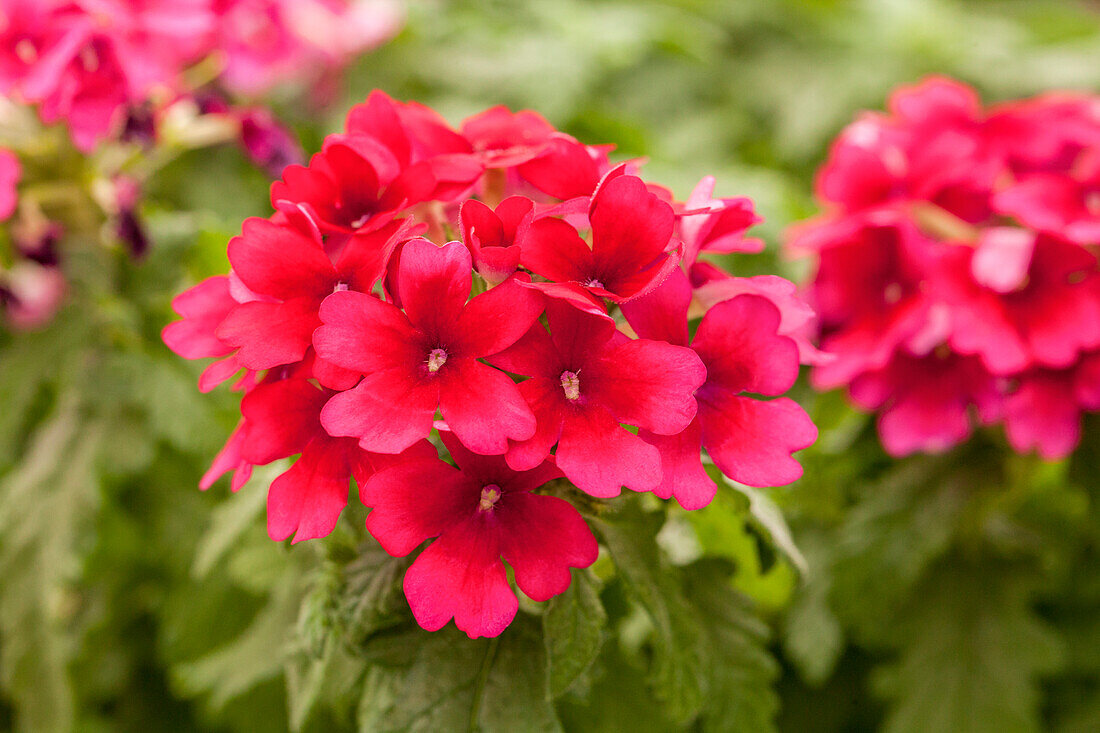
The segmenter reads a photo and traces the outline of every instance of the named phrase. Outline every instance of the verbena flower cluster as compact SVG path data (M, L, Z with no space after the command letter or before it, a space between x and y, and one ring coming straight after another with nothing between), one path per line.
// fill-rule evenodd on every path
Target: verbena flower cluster
M983 108L972 89L940 77L894 92L886 114L866 113L843 131L818 175L815 189L827 213L795 229L789 247L816 255L817 267L808 294L820 318L823 348L837 357L814 370L814 384L823 389L846 386L855 404L879 412L879 432L885 449L893 455L942 450L968 438L975 424L1004 423L1009 444L1020 453L1035 450L1046 459L1067 456L1079 442L1081 413L1100 409L1100 278L1096 257L1100 234L1100 97L1084 94L1054 94Z
M383 42L399 28L401 18L394 5L383 0L351 2L347 0L0 0L0 93L36 106L44 123L65 122L77 147L89 152L99 140L144 125L151 100L166 102L196 90L184 73L202 59L210 59L219 85L229 92L250 96L262 93L281 81L300 80L323 86L357 53Z
M752 485L788 484L802 474L791 453L812 444L817 431L799 405L781 396L797 378L801 351L811 360L816 353L800 335L812 315L786 280L732 277L699 255L760 250L743 232L758 220L748 199L712 199L713 179L705 179L686 204L638 177L636 164L609 164L607 147L590 147L559 131L534 112L495 107L468 119L456 131L430 109L376 92L349 113L345 132L329 136L307 166L290 166L272 188L273 216L249 219L228 246L231 274L208 279L177 297L173 307L184 318L164 328L164 342L185 358L217 357L200 378L202 391L231 378L242 393L241 422L201 483L204 488L228 471L237 490L256 465L298 454L290 468L271 483L267 501L268 532L273 540L318 538L330 534L348 500L350 478L355 477L371 534L394 556L405 556L433 538L405 575L404 590L417 621L436 630L452 619L471 636L500 634L518 610L504 562L525 595L542 602L568 588L571 568L594 563L598 544L578 511L563 496L614 497L626 486L701 509L715 496L716 484L704 468L701 448L727 477ZM444 447L453 464L440 459L436 445Z
M297 141L255 97L278 84L304 84L317 103L332 95L341 69L358 53L389 38L403 18L392 0L0 0L0 96L0 191L0 221L10 218L6 251L0 252L0 318L13 329L34 329L50 323L67 290L58 243L69 232L64 221L52 221L36 197L64 188L72 201L111 221L107 231L138 257L150 246L138 213L144 179L152 172L146 163L162 159L140 153L163 143L174 150L236 140L248 157L274 179L287 164L305 160ZM28 134L18 117L31 106L44 124L61 123L94 172L87 176L68 171L62 180L50 180L51 169L62 169L69 152L50 133ZM21 155L35 159L23 187L35 193L25 197L13 219ZM135 176L124 170L127 165L145 170ZM96 151L107 143L124 150Z

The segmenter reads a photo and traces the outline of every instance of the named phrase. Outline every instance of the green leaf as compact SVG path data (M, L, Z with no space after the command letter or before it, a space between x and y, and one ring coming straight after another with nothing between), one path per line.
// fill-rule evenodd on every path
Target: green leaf
M861 636L888 644L893 634L892 619L928 567L950 549L962 516L976 487L996 475L986 458L963 450L942 456L917 456L898 463L883 479L865 488L866 497L851 510L839 532L833 569L833 599L842 618L854 624Z
M17 729L30 731L70 729L74 720L74 687L67 668L79 649L81 629L79 613L84 599L77 577L99 497L99 485L96 473L97 458L107 434L103 421L83 419L76 394L67 392L33 437L23 460L0 483L0 552L0 682L16 703Z
M689 600L695 607L702 622L707 653L709 686L701 720L703 730L718 733L729 731L767 731L775 729L774 718L779 706L778 696L771 687L779 674L779 667L767 649L769 630L766 624L756 616L749 601L730 586L731 565L724 561L703 559L685 569L685 587Z
M551 697L557 698L566 692L570 687L591 665L602 645L607 616L598 594L598 581L590 571L575 569L569 589L550 600L543 618L543 626Z
M928 731L950 731L954 733L1024 733L1041 730L1039 678L1059 669L1064 653L1057 635L1032 612L1027 584L1008 568L991 564L968 567L959 562L942 566L917 589L897 634L906 640L896 666L881 671L875 687L893 701L884 730L888 733L924 733Z
M684 601L682 591L671 568L664 560L655 539L664 518L663 513L644 513L636 502L629 502L616 514L607 514L593 520L593 524L609 551L619 574L644 609L653 625L655 653L653 676L651 682L655 692L666 704L671 717L678 722L686 722L696 716L702 708L706 693L705 662L702 635L692 609Z
M359 728L381 733L480 730L489 733L519 731L561 731L550 701L541 629L536 621L521 613L499 638L472 640L450 626L431 634L420 629L376 638L366 646L366 658L378 665L368 672L359 711Z
M732 488L746 497L749 502L749 512L758 523L766 530L775 544L802 574L807 573L807 563L802 553L797 546L781 510L769 496L761 490L735 482L727 478L725 482Z
M194 560L192 572L196 579L203 579L211 570L255 523L266 505L267 489L273 479L286 469L286 462L278 461L269 465L255 468L249 481L237 492L213 511L209 529L200 544Z
M194 696L208 695L210 708L220 710L231 701L267 681L277 677L282 673L289 643L293 638L301 602L299 583L292 576L276 586L267 604L257 614L250 626L235 640L195 661L177 666L174 670L174 676L184 693Z
M815 687L824 684L833 671L844 649L844 632L829 603L829 595L832 582L829 565L831 561L831 544L819 533L802 535L802 544L807 549L808 569L803 582L795 594L782 622L784 652L787 658L796 666L804 681Z
M351 719L357 703L355 696L366 665L362 659L352 655L338 643L330 643L320 658L315 658L304 652L295 655L286 663L287 699L289 723L292 731L333 729L334 724L350 727Z

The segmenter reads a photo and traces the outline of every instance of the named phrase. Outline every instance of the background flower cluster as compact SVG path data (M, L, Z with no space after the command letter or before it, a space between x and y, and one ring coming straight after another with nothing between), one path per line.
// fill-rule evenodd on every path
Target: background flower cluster
M797 228L790 240L791 249L815 254L817 263L809 293L821 319L822 347L838 358L814 371L816 387L847 386L852 400L863 408L880 411L879 430L886 450L895 455L943 450L966 439L975 424L1004 423L1009 444L1020 452L1036 450L1045 458L1060 458L1073 451L1080 439L1081 412L1100 409L1100 276L1096 250L1100 237L1100 99L1094 95L1058 93L983 108L972 88L947 79L933 78L893 93L886 113L865 113L842 132L817 178L817 193L828 213Z

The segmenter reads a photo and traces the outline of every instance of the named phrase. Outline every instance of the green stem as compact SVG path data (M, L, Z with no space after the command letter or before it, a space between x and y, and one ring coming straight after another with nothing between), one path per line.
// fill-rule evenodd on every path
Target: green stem
M491 639L476 683L468 730L473 733L479 730L478 717L479 717L482 697L500 640L499 635Z

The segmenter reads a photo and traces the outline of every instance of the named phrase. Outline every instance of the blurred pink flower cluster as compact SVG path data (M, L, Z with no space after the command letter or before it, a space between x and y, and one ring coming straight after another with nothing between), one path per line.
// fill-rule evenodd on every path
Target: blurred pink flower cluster
M333 92L341 70L358 53L384 42L398 30L403 17L395 0L0 0L0 93L18 105L33 105L44 124L63 123L77 149L88 155L103 141L155 146L168 126L178 147L197 147L235 139L253 162L275 178L287 165L304 159L296 138L255 98L278 84L300 84L320 103ZM32 193L10 223L11 265L0 269L0 309L7 324L21 330L48 324L66 292L56 245L66 226L48 220ZM133 175L109 164L95 170L95 191L81 191L81 199L91 205L93 198L111 222L114 235L138 258L150 245L138 214L144 175ZM17 212L21 147L0 151L0 222ZM68 175L65 180L49 182L51 186L82 187L84 177ZM41 157L41 146L32 141L26 146ZM30 168L40 176L50 168L39 164ZM26 181L28 191L43 181ZM243 107L230 100L248 99Z
M1049 460L1069 454L1079 442L1082 412L1100 409L1100 276L1096 252L1100 239L1100 96L1059 92L983 108L973 89L946 78L932 78L893 93L886 113L865 113L841 132L816 180L816 192L827 212L795 228L789 241L791 251L816 255L816 271L807 291L820 319L822 347L837 358L815 368L813 383L822 390L845 385L856 405L879 412L879 431L884 447L893 455L943 450L968 438L975 424L1004 423L1008 441L1019 453L1034 450Z
M308 166L290 165L272 188L273 216L245 220L241 235L228 242L231 273L208 279L178 296L173 305L182 318L163 329L165 343L185 358L217 357L199 379L204 391L232 378L243 393L241 422L201 483L204 488L228 471L237 490L258 464L300 455L268 488L268 531L273 540L318 538L332 532L345 505L353 476L369 513L366 526L388 552L403 557L433 538L405 575L404 588L414 615L423 627L436 630L452 619L471 636L500 634L518 610L503 562L512 566L519 589L540 602L567 589L571 568L595 561L597 541L570 502L537 489L557 480L561 496L611 498L627 487L701 509L714 498L718 486L703 464L703 449L720 472L753 486L790 483L803 471L791 454L813 442L817 431L802 408L783 395L798 377L800 358L817 355L801 333L812 314L795 296L793 284L775 277L736 278L700 255L760 250L743 232L758 220L747 198L712 199L713 179L704 179L687 202L677 202L666 188L642 180L636 163L609 164L607 147L592 147L556 130L537 113L493 107L453 128L431 109L376 93L350 111L344 133L330 135ZM455 465L439 460L433 429Z
M251 97L287 81L327 84L353 56L386 40L400 27L401 16L394 4L381 0L33 0L0 0L0 93L36 105L44 123L65 122L78 149L89 152L100 139L123 132L130 114L141 114L142 107L154 99L164 103L194 91L183 72L208 56L216 63L216 78L225 90Z

